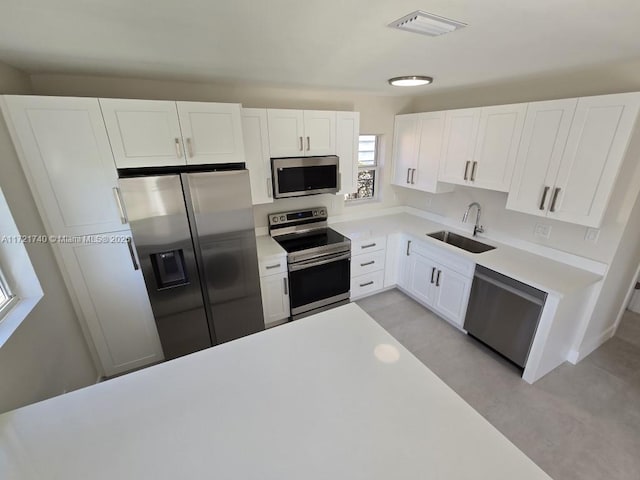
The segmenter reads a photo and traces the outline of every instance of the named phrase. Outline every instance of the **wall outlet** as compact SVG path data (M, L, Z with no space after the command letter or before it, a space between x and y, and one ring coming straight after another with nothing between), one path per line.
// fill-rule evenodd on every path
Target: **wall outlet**
M542 224L536 224L534 230L534 237L549 239L550 237L551 227L550 225Z
M597 243L599 237L600 231L599 229L593 228L587 228L586 230L585 237L584 237L586 241L591 241L589 242Z

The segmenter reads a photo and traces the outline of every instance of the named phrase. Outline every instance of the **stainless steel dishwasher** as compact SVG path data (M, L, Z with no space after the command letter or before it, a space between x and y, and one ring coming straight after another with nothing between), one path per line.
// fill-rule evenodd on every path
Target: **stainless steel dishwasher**
M522 368L525 366L546 298L547 293L494 271L478 265L475 271L464 327L470 335L484 343Z

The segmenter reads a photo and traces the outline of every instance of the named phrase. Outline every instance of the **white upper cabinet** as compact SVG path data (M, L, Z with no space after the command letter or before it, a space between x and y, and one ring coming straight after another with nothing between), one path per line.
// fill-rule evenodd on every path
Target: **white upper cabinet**
M305 156L336 155L336 112L326 111L320 111L304 110L304 120Z
M393 159L394 165L392 183L396 185L433 193L438 193L452 190L452 186L438 183L438 171L442 156L442 146L444 127L445 112L430 112L428 113L397 115L395 121L393 151Z
M278 109L267 109L268 118L269 140L271 157L285 157L331 155L336 155L336 111L321 111Z
M393 163L394 161L392 184L409 188L411 187L411 177L412 169L415 169L417 164L417 155L419 136L418 137L419 119L419 114L407 114L405 115L396 115L394 128L393 151Z
M510 186L523 127L527 106L526 104L517 104L513 105L502 105L482 108L477 141L469 178L473 186L492 190L508 192Z
M253 205L273 202L272 183L270 164L269 142L267 124L267 109L242 108L242 124L246 164L249 172L251 187L252 201Z
M534 215L545 216L550 202L551 188L555 181L566 143L578 99L565 99L531 103L529 104L511 186L508 197L506 208Z
M123 216L118 207L117 174L97 99L81 98L27 96L4 96L4 112L24 169L43 217L48 224L48 233L59 235L79 235L119 230L123 228Z
M182 102L178 101L177 108L185 150L186 164L212 164L245 162L242 125L239 104L200 102Z
M583 98L579 99L554 187L549 210L549 218L595 227L600 226L616 180L622 164L633 132L640 107L640 93L632 93Z
M175 101L167 101L117 99L99 99L117 168L165 166L182 165L186 164L179 121Z
M338 196L357 192L358 180L358 156L359 134L359 112L336 112L336 153L339 157L340 189Z
M122 168L244 162L244 152L239 104L231 104L120 99L99 99L117 167Z
M530 104L522 143L518 157L517 166L507 203L509 209L592 227L599 227L602 220L634 129L640 106L640 93L630 93L535 103Z
M510 185L526 112L526 104L513 104L451 111L447 112L445 131L445 153L441 166L439 179L446 182L500 191L508 191Z
M446 112L443 146L443 155L440 166L439 180L445 182L465 185L469 182L480 118L480 108L454 110Z

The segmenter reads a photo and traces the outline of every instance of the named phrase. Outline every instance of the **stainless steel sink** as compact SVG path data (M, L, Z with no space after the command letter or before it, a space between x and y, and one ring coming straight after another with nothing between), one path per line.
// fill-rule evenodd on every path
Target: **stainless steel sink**
M481 253L495 249L495 247L477 241L448 231L438 231L427 235L433 238L444 242L474 254Z

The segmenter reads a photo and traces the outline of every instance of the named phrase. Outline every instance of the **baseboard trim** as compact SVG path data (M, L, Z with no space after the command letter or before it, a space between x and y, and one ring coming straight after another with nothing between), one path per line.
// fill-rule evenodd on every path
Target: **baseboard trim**
M575 365L581 361L603 344L614 335L616 328L615 324L611 326L595 339L579 350L574 349L570 350L567 356L567 361Z

